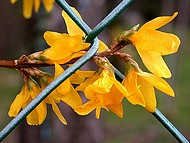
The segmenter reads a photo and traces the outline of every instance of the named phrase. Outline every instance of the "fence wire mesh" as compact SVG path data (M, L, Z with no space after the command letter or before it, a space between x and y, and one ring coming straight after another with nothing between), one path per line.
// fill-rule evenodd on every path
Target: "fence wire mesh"
M67 69L57 78L50 84L24 109L11 121L1 130L0 135L0 141L3 141L19 124L24 118L48 96L51 92L70 76L87 62L91 59L93 55L95 55L98 49L98 45L99 45L97 36L113 21L118 17L118 15L122 13L127 7L131 2L133 0L124 0L98 24L93 30L80 18L75 13L65 0L55 0L59 5L70 17L83 31L87 36L87 40L86 41L92 44L92 45L87 53L82 57L78 60L71 66ZM188 143L188 141L170 122L157 108L153 115L172 135L175 138L180 142L184 143ZM119 70L115 69L115 72L121 80L125 77L124 76Z

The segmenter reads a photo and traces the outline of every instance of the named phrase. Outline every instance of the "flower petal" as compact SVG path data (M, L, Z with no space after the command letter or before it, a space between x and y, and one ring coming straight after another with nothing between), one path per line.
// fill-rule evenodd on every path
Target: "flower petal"
M99 40L99 45L98 52L102 52L108 49L107 45L103 43L103 42Z
M98 78L98 74L96 73L91 77L87 78L83 83L76 87L76 90L79 91L84 91L88 85L93 84Z
M103 98L104 106L113 112L121 118L123 117L123 112L122 101L124 97L124 96L120 91L119 89L118 91L118 86L117 88L114 84L113 86L108 94L103 95Z
M51 46L58 40L62 38L65 39L63 38L67 38L70 36L67 34L63 34L65 33L61 34L57 32L46 31L44 34L44 38L49 46Z
M88 48L90 44L86 43L83 43L82 41L82 37L79 35L75 36L70 36L66 38L61 38L63 39L58 40L48 49L43 53L42 52L42 56L44 56L54 61L64 60L64 58L66 58L80 51Z
M74 109L75 112L80 115L86 115L90 113L91 112L100 105L99 99L97 98L93 98L86 103L81 106L77 107L79 108Z
M111 89L109 93L108 92L107 96L105 95L103 96L107 98L104 98L104 102L107 100L111 100L112 101L111 104L117 104L121 103L123 99L125 94L128 94L128 92L126 92L126 89L122 90L120 88L119 90L120 86L119 87L114 84ZM103 103L107 106L109 104ZM124 88L123 85L121 87L123 88Z
M126 76L122 83L123 85L127 90L129 94L130 95L126 97L129 102L135 105L137 104L143 106L144 108L145 104L145 101L143 96L139 90L139 87L137 85L137 75L135 71L136 70L131 70Z
M60 84L56 89L56 91L60 94L64 95L70 91L70 88L71 84L69 80L69 78L68 78ZM55 73L54 78L56 78L65 71L63 69L59 64L55 63L54 62L55 68Z
M84 91L86 98L90 99L93 98L95 98L93 97L97 95L97 94L101 95L109 93L110 89L109 89L102 87L101 87L97 85L89 85L89 87L88 85Z
M115 79L114 82L114 86L119 90L117 91L121 91L120 92L123 96L128 97L129 95L127 90L120 82Z
M38 114L36 110L34 109L26 118L28 124L31 125L37 125L35 126L39 125Z
M173 53L174 53L178 51L179 46L181 42L179 38L175 35L173 34L168 34L170 33L166 34L173 40L173 44L172 49L173 47ZM161 55L166 55L164 53ZM172 54L172 53L168 53L171 54ZM166 52L166 54L167 54L167 53Z
M62 15L65 21L68 33L70 33L68 34L72 36L75 35L79 35L84 36L85 34L84 33L78 26L70 17L70 15L69 17L65 11L64 12L63 10ZM72 8L77 15L81 18L81 17L78 11L74 8Z
M70 92L60 98L61 100L67 104L72 108L74 109L82 105L82 101L80 96L76 90L74 89L72 85L71 84Z
M145 29L157 29L165 25L174 19L178 14L178 12L176 12L171 16L161 16L154 19L144 24L139 30L139 31Z
M161 32L161 31L146 29L139 32L137 33L129 37L129 38L133 43L139 52L142 51L156 51L160 53L162 55L166 55L171 54L177 52L178 48L179 48L180 42L179 38L173 34Z
M78 51L80 52L72 53L72 54L68 56L63 58L64 59L53 60L55 62L59 64L64 64L69 62L73 59L82 57L86 52L87 51ZM44 61L51 64L52 64L52 60L48 60L49 61Z
M54 112L59 119L63 124L67 125L67 122L63 116L61 112L56 104L52 99L51 102L52 108Z
M105 106L114 113L121 118L123 118L123 107L121 103L117 104L113 104Z
M42 124L45 119L47 115L47 107L45 102L43 101L34 109L37 111L38 117L38 123L39 125Z
M37 116L36 116L38 119L38 123L39 125L42 124L45 119L47 115L47 110L46 103L43 101L35 108ZM31 95L32 101L41 91L41 90L39 86L40 85L38 85L32 80L30 80L30 84L31 88L29 91L30 97Z
M153 51L139 51L139 54L144 64L150 72L151 72L160 77L169 78L171 77L171 73L169 69L163 59L161 55L160 54L160 53Z
M140 86L140 91L142 94L144 98L145 102L146 103L145 108L148 112L153 112L151 113L155 112L156 106L156 101L155 92L153 86L141 77L138 77L138 83Z
M144 72L143 72L136 73L139 75L144 79L149 82L149 83L155 87L159 90L171 96L174 96L174 92L173 90L167 82L163 79L152 74Z
M35 12L38 12L40 5L41 1L39 0L34 0L34 8Z
M26 19L30 18L32 14L33 4L33 0L23 0L23 14Z
M27 86L24 84L21 90L21 91L16 97L10 107L8 114L10 117L14 117L18 114L21 109L23 105L29 98L30 97L28 93L27 95L28 89L27 91Z
M44 117L43 119L39 116L41 115L37 112L36 107L26 118L28 124L31 125L37 125L35 126L42 124L42 123L45 119ZM26 104L23 104L22 108L24 109L33 99L31 97L24 103Z
M79 70L77 71L69 77L69 78L71 82L71 83L75 84L79 84L83 83L86 78L91 77L93 76L95 71L85 71Z
M16 0L10 0L12 4L16 3L18 1Z
M115 81L111 80L111 78L109 74L108 73L106 74L101 78L100 78L93 83L93 85L98 85L96 86L103 88L101 89L106 89L103 91L106 91L108 93L110 90L114 82Z
M47 12L50 12L52 10L53 6L55 0L43 0L43 3L45 8Z
M97 107L96 110L96 114L95 112L96 116L95 114L97 120L98 119L100 118L101 107Z

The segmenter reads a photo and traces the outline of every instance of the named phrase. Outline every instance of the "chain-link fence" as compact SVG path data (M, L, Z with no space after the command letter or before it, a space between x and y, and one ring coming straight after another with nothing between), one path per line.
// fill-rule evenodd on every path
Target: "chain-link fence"
M56 0L56 1L59 5L70 17L83 31L87 36L87 38L86 42L91 43L91 46L87 53L79 59L71 66L67 69L57 78L42 91L33 101L26 106L26 108L21 111L8 125L1 130L0 135L0 141L3 141L5 137L6 137L12 132L14 128L16 128L23 119L36 107L57 87L64 81L93 57L96 53L98 49L99 42L97 36L120 14L126 9L129 4L130 4L131 0L124 0L108 15L93 29L90 29L88 25L81 19L80 19L68 4L65 0ZM152 115L170 132L179 142L188 143L187 139L178 131L158 109L156 109L156 110ZM115 72L121 80L125 76L119 71L115 68Z

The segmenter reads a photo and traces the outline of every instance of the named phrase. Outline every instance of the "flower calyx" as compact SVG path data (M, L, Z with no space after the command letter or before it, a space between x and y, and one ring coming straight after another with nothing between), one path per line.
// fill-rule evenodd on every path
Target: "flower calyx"
M93 60L95 61L95 62L100 68L109 70L111 73L114 73L114 67L113 66L106 57L102 57L94 56Z
M134 60L130 57L131 58L127 58L129 59L125 61L126 65L125 66L125 76L127 76L131 69L134 69L136 71L141 71L140 67L139 66L135 60Z
M33 77L39 78L44 77L44 72L38 69L39 68L32 67L30 68L23 68L19 69L21 74L23 77L25 82L27 83L28 82L28 78L32 76Z
M131 30L124 31L117 35L119 36L115 37L110 46L110 50L111 49L115 51L117 51L122 48L129 44L131 44L131 42L128 38L129 36L137 32L135 31L138 29L139 25L139 24L135 26L130 29Z

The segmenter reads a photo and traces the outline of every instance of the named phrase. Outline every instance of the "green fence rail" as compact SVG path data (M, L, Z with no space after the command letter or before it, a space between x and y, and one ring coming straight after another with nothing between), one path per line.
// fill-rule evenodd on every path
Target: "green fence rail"
M96 54L99 45L97 36L120 14L125 10L132 0L124 0L107 16L92 30L89 27L83 20L79 18L65 0L55 0L60 6L71 18L84 32L88 37L87 38L87 42L93 43L92 44L92 45L88 52L71 66L67 69L57 78L50 84L24 109L1 130L0 135L0 141L3 141L19 124L27 115L45 99L51 92L70 76L92 58L92 56ZM152 114L178 141L182 143L189 143L187 139L180 133L164 115L157 109L156 110L156 111ZM124 76L121 72L116 69L115 68L115 72L117 76L121 79L125 78L124 77Z

